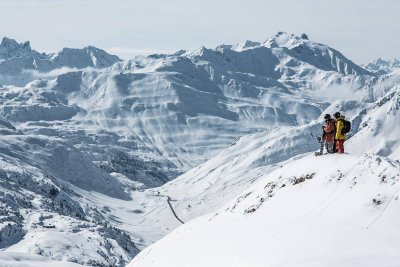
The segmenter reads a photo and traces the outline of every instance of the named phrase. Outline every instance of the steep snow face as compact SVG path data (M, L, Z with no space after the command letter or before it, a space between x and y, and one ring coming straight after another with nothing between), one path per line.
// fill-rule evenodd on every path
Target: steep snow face
M386 60L380 58L378 59L373 61L367 64L363 65L364 68L370 71L380 75L387 74L399 69L400 69L400 61L396 59Z
M73 68L87 68L85 67L103 68L108 67L121 60L117 56L111 55L102 50L92 46L89 46L82 49L77 49L65 48L60 52L51 56L51 61L55 64L59 66L63 66Z
M343 55L338 51L325 45L324 45L311 41L307 38L297 36L283 32L279 32L278 34L264 42L264 46L271 48L286 48L292 57L298 59L303 62L306 62L320 69L327 71L335 71L345 75L371 75L372 73L357 65Z
M121 172L133 179L151 187L163 184L179 173L176 166L156 152L145 146L151 143L146 140L146 136L140 134L140 127L135 126L136 121L129 122L129 115L134 114L135 110L130 110L134 97L128 95L124 89L127 85L121 79L121 88L117 85L119 76L103 75L79 72L72 72L60 76L54 81L40 80L29 84L24 88L8 87L1 91L1 100L2 105L0 113L6 118L18 123L18 128L23 129L25 133L60 138L79 149L89 160L94 162L108 172ZM86 86L81 89L82 80L87 80ZM141 142L142 137L146 142Z
M400 221L398 210L400 206L400 163L387 158L365 155L329 155L317 157L310 155L295 160L267 174L261 175L256 183L237 198L215 213L198 218L178 228L161 240L143 251L127 266L277 266L288 265L325 266L331 265L340 266L394 266L399 262L400 232L397 226Z
M353 127L358 127L357 135L356 135L348 141L351 153L364 152L385 156L400 160L400 87L397 86L390 91L383 97L376 102L373 106L361 112L354 120L355 124Z
M308 126L287 128L277 128L238 138L229 148L200 166L192 169L183 175L159 188L152 190L162 195L168 195L177 202L174 205L176 211L185 222L196 217L217 209L226 203L227 200L231 199L241 193L244 189L248 187L268 170L270 171L281 166L282 162L301 154L317 150L319 145L316 141L316 137L320 135L321 128L319 123ZM165 209L166 214L170 213L169 209Z
M250 135L239 137L231 146L215 157L203 164L189 171L183 175L159 188L153 190L154 194L168 195L176 200L175 209L182 219L186 221L221 207L227 200L234 197L248 187L262 175L283 165L285 161L302 154L317 150L319 146L316 140L321 134L321 127L323 120L323 114L327 113L332 114L337 111L342 112L352 123L353 127L349 135L351 139L345 143L346 151L353 153L373 152L381 156L390 156L397 159L397 148L400 142L396 136L400 117L394 114L389 124L382 124L388 129L382 131L365 133L362 120L368 121L383 119L376 116L376 107L381 106L384 111L386 107L382 106L382 99L375 104L371 104L354 101L336 101L324 111L319 120L305 126L295 127L278 127ZM391 150L382 150L382 145L390 140ZM167 215L171 213L166 206L163 213ZM369 133L376 134L376 138L372 138ZM372 144L365 148L367 142Z

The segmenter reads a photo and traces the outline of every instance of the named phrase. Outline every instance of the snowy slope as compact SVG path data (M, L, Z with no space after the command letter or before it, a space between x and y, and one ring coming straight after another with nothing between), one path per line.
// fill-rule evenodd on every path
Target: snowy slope
M124 191L125 185L103 171L89 160L75 148L66 144L60 139L43 136L26 135L13 129L12 125L2 123L1 130L2 141L0 147L0 245L0 249L5 250L9 253L21 253L38 254L54 260L76 262L84 264L98 264L118 266L122 266L138 253L138 249L135 244L125 232L110 226L101 214L107 211L99 211L88 198L92 194L98 194L118 200L124 201L131 200L129 194ZM4 256L0 256L1 263Z
M323 70L330 71L335 71L347 75L371 75L371 72L364 69L345 57L345 56L338 51L325 45L310 41L306 35L301 37L283 32L279 32L273 37L264 42L264 46L272 48L284 48L288 49L293 58L300 60Z
M371 136L363 122L379 123L385 119L385 112L392 110L391 124L397 125L397 84L400 76L396 72L378 77L357 65L332 48L287 33L279 33L263 43L249 41L236 45L225 45L212 49L202 47L194 51L182 51L169 55L152 55L123 62L95 48L66 49L55 55L38 54L27 45L6 39L0 51L4 68L14 73L0 72L2 86L0 92L1 137L0 150L2 176L0 176L0 202L5 211L1 216L0 234L8 236L1 244L0 257L18 260L20 253L40 254L49 260L65 260L87 265L123 266L143 248L160 239L180 224L171 211L170 204L178 216L185 222L220 209L267 177L294 162L304 160L304 154L317 150L316 137L320 135L323 113L341 110L353 123L352 153L373 153L398 159L397 128L382 126L376 138L380 139L393 130L392 138L382 145L371 145L367 152L362 146ZM356 164L363 156L349 157L349 164Z
M174 207L180 218L187 221L220 208L228 200L236 196L251 185L264 174L282 166L286 161L308 152L316 151L320 146L316 141L317 137L321 135L321 126L323 122L323 114L319 119L307 125L294 127L278 127L259 132L255 134L242 136L233 142L230 147L205 163L196 167L161 187L149 190L150 194L155 195L168 196L175 200ZM323 112L332 114L337 111L341 112L352 122L353 128L349 135L351 139L346 142L346 149L352 153L362 153L367 152L386 157L387 155L397 160L399 155L396 149L400 143L398 128L400 117L398 113L398 99L394 97L398 95L398 87L393 87L389 94L390 98L384 97L373 104L357 101L337 101L333 103ZM163 214L165 220L170 220L172 224L176 223L168 207L159 208L158 214ZM380 128L371 131L371 126L367 129L365 121L380 122ZM386 145L386 150L382 150L382 145L388 143L392 146ZM159 206L161 206L166 199L162 199ZM365 143L370 143L369 147L365 147ZM387 109L391 112L386 114ZM388 123L383 122L387 119Z
M399 88L395 86L373 104L351 101L337 101L324 111L330 113L340 110L352 121L353 127L350 140L345 143L349 155L328 155L317 158L306 153L318 149L313 141L320 130L320 123L289 129L277 129L243 137L222 153L158 189L159 194L172 197L176 213L187 223L144 251L132 262L132 266L280 266L284 265L329 266L353 266L357 264L364 266L394 266L399 260L398 251L400 244L393 241L400 233L395 226L399 220L397 209L400 188L398 182L400 178L399 149L400 141ZM333 258L328 254L336 250L347 251ZM291 251L293 257L288 258L285 251ZM248 218L253 212L257 218ZM304 251L312 252L303 257ZM386 248L376 251L375 247ZM369 247L362 244L374 244ZM170 211L165 207L165 214ZM203 218L191 220L199 216Z
M329 155L316 158L310 155L292 161L272 172L261 176L255 184L240 196L215 213L198 218L178 228L161 240L143 251L129 266L291 266L394 266L400 261L399 248L400 231L397 226L399 222L400 163L387 158L365 155Z
M221 46L214 49L201 48L194 51L183 51L170 55L154 55L116 63L111 68L73 71L62 69L48 73L49 77L31 82L23 87L7 86L3 88L1 115L19 124L30 132L48 133L64 136L91 156L93 161L105 162L105 169L116 169L108 163L121 156L131 161L138 161L138 165L152 164L156 175L150 170L143 170L135 179L149 186L159 185L185 171L202 163L224 149L239 136L274 127L304 125L319 117L323 110L333 102L342 98L361 99L371 102L375 100L364 87L375 78L371 73L358 66L334 49L291 34L279 33L263 43L249 42L234 46ZM82 68L91 64L87 57L91 48L80 50L66 49L50 58L52 62L61 62L59 66ZM98 138L116 144L106 159L93 144L99 143ZM108 66L112 61L105 62L93 66ZM71 128L76 129L71 136Z
M82 265L65 261L56 261L50 260L44 257L36 255L30 255L26 253L14 253L0 252L0 265L10 267L49 267L53 266L66 267L81 267L85 265Z
M358 134L349 140L350 153L358 153L363 152L375 154L400 160L400 96L400 87L396 86L384 96L381 98L371 107L362 111L354 120L358 129ZM364 144L370 144L366 147Z

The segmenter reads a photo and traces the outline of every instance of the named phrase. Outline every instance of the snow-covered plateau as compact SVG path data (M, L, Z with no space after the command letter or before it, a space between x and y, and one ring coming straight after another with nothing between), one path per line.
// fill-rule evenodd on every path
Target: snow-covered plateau
M21 43L4 37L0 45L0 260L0 266L174 266L397 266L400 262L400 182L400 68L397 60L379 60L359 66L331 47L311 41L306 37L281 32L261 43L249 41L234 45L221 45L213 49L202 47L193 51L179 51L173 54L157 54L124 60L91 46L81 49L66 48L54 54L40 53L32 49L29 42ZM315 157L324 114L342 112L352 123L352 129L345 144L346 154Z

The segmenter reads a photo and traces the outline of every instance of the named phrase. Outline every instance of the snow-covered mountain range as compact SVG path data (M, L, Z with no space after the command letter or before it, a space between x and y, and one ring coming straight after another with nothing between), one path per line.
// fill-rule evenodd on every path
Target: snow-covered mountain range
M400 232L396 226L400 219L398 212L400 205L400 130L398 126L400 119L400 87L395 87L374 104L354 112L355 103L348 105L333 104L327 111L332 108L349 111L353 126L353 136L345 143L349 155L327 155L316 157L308 151L317 150L317 145L311 141L313 133L320 125L312 124L274 133L258 133L241 138L221 154L160 188L160 194L171 196L176 202L175 210L186 223L143 251L129 266L284 266L395 266L399 260L398 248L400 244L393 241L400 236Z
M61 52L51 54L41 53L31 49L29 41L23 43L19 43L15 40L4 37L0 44L0 85L6 84L10 84L22 86L38 77L38 73L47 73L57 69L69 68L70 69L80 69L89 67L96 68L106 68L121 60L116 56L110 55L103 50L90 46L80 49L64 48Z
M378 59L362 66L366 69L377 74L384 75L400 69L400 61L396 59L389 60L379 59Z
M371 218L379 217L372 225L387 229L382 235L366 234L369 240L394 249L399 248L397 243L386 243L389 235L398 236L399 232L392 227L400 218L395 215L400 154L399 127L400 73L395 70L381 72L372 65L359 66L331 47L311 41L306 35L298 36L281 32L261 43L249 41L235 45L221 45L213 49L202 47L194 51L179 51L171 55L157 54L124 61L97 48L65 49L58 53L44 54L31 49L29 42L20 43L4 37L0 47L0 83L1 147L0 202L2 206L0 225L0 263L16 266L18 261L28 264L53 264L50 260L71 262L87 265L124 266L140 251L178 227L164 239L146 249L132 262L132 266L262 266L258 260L264 257L271 246L284 246L306 236L313 229L323 232L335 223L351 222L356 214L361 215L358 223L328 235L313 235L315 242L294 251L297 258L291 262L283 260L283 251L272 251L271 264L292 264L309 260L299 256L303 250L319 248L324 241L333 243L328 250L344 244L357 245L352 238L331 242L334 235L349 231L358 234ZM350 154L345 156L334 155L317 158L309 154L319 148L315 138L320 135L323 114L342 111L354 124L346 147ZM267 219L270 227L251 247L244 234L256 235ZM323 264L327 255L318 250L318 256L308 261L316 266ZM294 201L296 213L282 215L279 210L287 210ZM340 217L323 228L315 228L330 217ZM347 214L338 209L355 198ZM384 266L400 258L391 253ZM171 211L171 206L179 219L189 223L183 227ZM201 260L198 251L213 242L204 253ZM255 257L243 256L252 253L252 247L260 251ZM176 260L181 251L181 245L187 256ZM385 255L383 250L375 255L379 261ZM230 235L241 231L241 227L247 227L242 235ZM350 255L345 252L339 260L344 260ZM365 257L359 250L354 252L359 257ZM42 256L27 256L22 253L38 254ZM269 220L269 214L276 214ZM266 242L270 245L257 245Z

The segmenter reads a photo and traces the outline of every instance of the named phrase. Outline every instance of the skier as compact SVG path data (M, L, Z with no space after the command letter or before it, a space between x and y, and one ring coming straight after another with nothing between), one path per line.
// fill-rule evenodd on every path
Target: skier
M343 116L338 112L337 111L334 115L334 116L336 119L336 124L335 122L336 128L336 132L335 136L336 144L336 152L342 154L344 153L344 142L346 138L346 133L343 133L342 130L344 126L344 123L345 117Z
M325 144L326 149L328 153L334 153L335 151L334 146L335 148L335 120L331 118L331 116L330 114L326 114L324 117L325 121L325 126L323 126L323 141Z

